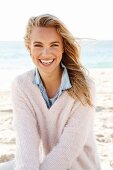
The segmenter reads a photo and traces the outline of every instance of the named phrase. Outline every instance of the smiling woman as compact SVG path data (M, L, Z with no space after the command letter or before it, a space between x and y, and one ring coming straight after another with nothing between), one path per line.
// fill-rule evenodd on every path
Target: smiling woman
M17 77L12 84L12 96L14 117L13 121L16 134L16 149L15 162L12 167L12 169L19 170L67 170L101 170L96 148L93 130L94 104L95 92L94 83L87 75L84 68L81 64L79 54L78 46L74 38L61 21L55 16L48 14L38 16L30 18L26 29L25 40L25 44L36 67L34 70L31 70ZM40 157L42 153L39 152L41 145L43 150L43 158L40 162Z
M46 88L46 91L49 98L50 98L54 97L60 85L60 77L62 73L62 69L60 68L60 64L64 50L63 49L63 42L62 38L58 33L55 27L40 27L42 26L33 28L30 39L31 39L31 43L29 44L29 48L28 48L31 55L33 61L37 68L39 72L43 82ZM51 85L50 78L53 82ZM50 88L47 88L48 87Z

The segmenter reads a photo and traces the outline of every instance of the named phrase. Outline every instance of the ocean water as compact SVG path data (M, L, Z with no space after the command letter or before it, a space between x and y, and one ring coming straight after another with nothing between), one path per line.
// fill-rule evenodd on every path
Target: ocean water
M86 67L90 69L91 68L113 68L113 40L108 40L110 41L106 40L102 41L92 40L94 41L85 41L87 42L83 43L81 53L81 61L83 61L83 63Z
M10 85L12 81L17 75L22 73L30 69L34 68L34 64L33 64L30 56L24 45L24 42L12 41L0 41L0 90L1 90L9 88ZM113 41L107 41L87 40L82 40L84 41L79 41L80 47L80 56L82 64L88 69L97 68L113 68Z

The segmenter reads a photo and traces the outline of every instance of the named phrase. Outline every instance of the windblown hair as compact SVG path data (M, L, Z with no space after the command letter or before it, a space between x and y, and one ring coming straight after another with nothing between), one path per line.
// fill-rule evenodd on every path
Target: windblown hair
M36 17L31 17L28 21L27 27L26 29L26 33L24 38L25 42L25 45L29 51L30 48L31 34L33 28L36 27L55 27L60 36L63 38L64 54L63 52L62 62L66 67L67 68L70 79L71 85L72 83L72 88L68 89L68 91L69 95L75 99L76 98L83 104L87 104L90 106L92 106L92 104L90 90L87 80L86 75L86 69L81 65L80 61L79 50L79 46L72 34L71 34L62 21L61 21L56 17L52 15L48 14L44 14Z

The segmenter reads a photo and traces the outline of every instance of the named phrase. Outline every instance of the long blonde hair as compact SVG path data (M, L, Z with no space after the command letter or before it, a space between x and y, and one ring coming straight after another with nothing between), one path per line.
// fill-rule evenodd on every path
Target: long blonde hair
M80 61L79 50L79 46L72 34L71 34L62 21L61 21L56 17L52 15L48 14L44 14L36 17L31 17L28 21L27 27L26 29L26 33L24 38L25 42L25 45L29 51L30 47L28 46L30 45L31 37L30 38L32 30L35 27L55 27L57 31L61 36L63 39L64 49L64 53L62 58L62 62L66 67L67 68L70 79L71 85L72 83L72 88L68 89L68 94L74 98L77 98L83 104L88 103L91 107L92 105L90 91L86 78L86 73L84 68L81 64ZM86 100L81 100L84 99ZM84 101L86 102L83 102Z

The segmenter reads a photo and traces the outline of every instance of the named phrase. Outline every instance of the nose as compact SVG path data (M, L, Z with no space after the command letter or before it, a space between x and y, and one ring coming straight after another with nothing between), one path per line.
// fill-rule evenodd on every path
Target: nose
M48 48L44 48L42 51L42 55L43 57L47 57L50 53L49 49Z

